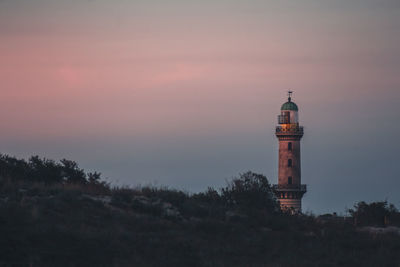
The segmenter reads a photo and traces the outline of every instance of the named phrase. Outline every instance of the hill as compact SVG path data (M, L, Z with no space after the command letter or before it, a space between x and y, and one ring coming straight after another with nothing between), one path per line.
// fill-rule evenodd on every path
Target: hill
M293 215L280 211L267 179L262 175L249 172L241 175L219 190L211 188L202 193L192 194L164 187L117 188L104 182L99 173L85 173L74 161L64 160L59 162L33 157L27 161L2 155L0 161L0 266L400 266L400 233L398 229L399 214L395 207L382 202L368 204L363 202L356 204L348 219L330 214L318 217L302 214Z

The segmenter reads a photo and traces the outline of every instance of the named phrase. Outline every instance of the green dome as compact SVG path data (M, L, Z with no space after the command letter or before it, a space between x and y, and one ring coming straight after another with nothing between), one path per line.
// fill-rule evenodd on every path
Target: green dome
M298 106L293 102L289 101L285 103L284 103L281 108L281 110L291 110L298 111Z

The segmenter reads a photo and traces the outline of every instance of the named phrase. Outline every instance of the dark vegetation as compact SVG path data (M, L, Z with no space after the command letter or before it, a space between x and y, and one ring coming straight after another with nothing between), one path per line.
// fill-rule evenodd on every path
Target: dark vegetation
M356 204L347 218L329 214L318 216L300 214L292 215L280 211L267 179L262 175L249 172L233 179L223 188L218 190L211 188L202 193L192 194L164 187L115 188L103 181L99 173L86 173L73 161L63 160L59 162L33 157L27 161L7 156L0 156L0 266L400 266L400 231L395 227L400 225L399 213L394 206L384 202L368 203L362 202Z

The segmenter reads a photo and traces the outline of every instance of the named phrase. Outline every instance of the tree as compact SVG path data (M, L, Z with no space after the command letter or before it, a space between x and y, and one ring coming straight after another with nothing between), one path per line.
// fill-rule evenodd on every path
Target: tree
M87 182L86 175L83 169L79 168L78 164L75 162L70 160L64 159L60 161L62 165L63 173L65 182L71 183L75 183L86 184Z
M33 156L28 160L29 170L28 179L37 182L43 182L47 184L58 183L62 181L61 174L61 170L60 165L52 160L42 159L37 156Z
M88 178L88 182L91 184L100 184L101 178L101 173L95 172L93 173L91 172L87 174Z
M221 195L226 204L230 206L238 207L248 209L258 209L271 211L275 211L279 208L273 192L267 179L264 175L255 173L249 171L232 180L228 183L226 187L221 189Z
M363 201L354 205L354 209L350 209L348 210L354 219L356 225L371 225L382 226L386 225L386 220L387 222L388 217L396 215L397 211L393 204L388 205L387 201L367 203Z

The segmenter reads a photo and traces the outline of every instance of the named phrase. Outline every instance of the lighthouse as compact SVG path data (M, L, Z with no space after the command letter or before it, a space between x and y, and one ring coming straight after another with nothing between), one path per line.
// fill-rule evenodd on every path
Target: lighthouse
M278 178L278 184L274 185L273 189L279 201L282 210L288 210L292 212L301 212L301 202L303 195L307 192L306 185L301 184L301 171L300 148L300 141L304 134L303 127L299 125L298 107L292 100L292 91L288 91L288 101L281 106L281 113L278 117L278 125L276 128L276 136L279 142L279 155Z

